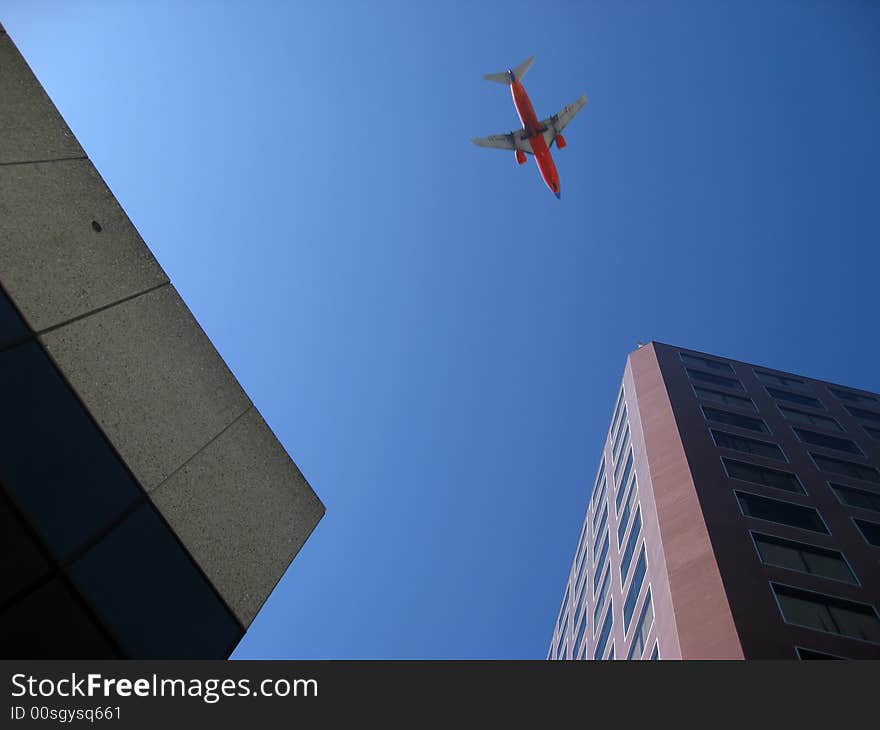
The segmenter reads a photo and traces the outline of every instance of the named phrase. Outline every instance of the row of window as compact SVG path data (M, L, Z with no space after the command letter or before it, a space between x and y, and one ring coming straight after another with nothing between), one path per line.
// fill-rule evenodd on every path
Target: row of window
M837 420L830 416L812 413L794 408L792 404L824 410L823 403L814 397L773 387L778 384L786 387L807 386L806 381L756 370L755 375L764 383L768 394L774 398L783 417L800 425L808 425L840 433L845 432ZM696 396L703 400L757 413L757 409L750 398L707 388L704 384L711 384L743 392L744 388L738 379L718 375L717 371L734 374L729 364L680 352L684 364L704 367L717 372L707 372L686 367L689 378L693 381L693 388ZM792 426L794 432L803 443L862 456L866 455L855 441ZM829 390L840 399L849 402L844 404L845 410L855 418L880 425L880 413L862 408L854 403L880 406L880 398L864 394L859 394L829 386ZM707 419L762 433L771 433L762 419L722 410L712 406L701 406ZM880 440L880 426L861 423L862 428L869 437Z
M700 380L717 384L737 390L743 390L741 383L736 379L717 374L735 375L735 371L729 363L702 356L680 352L679 357L686 366L703 368L714 372L693 371L688 368L688 373L692 380ZM818 399L786 391L778 391L777 386L797 391L812 391L812 383L793 376L767 372L763 370L753 369L754 375L767 389L776 398L786 399L820 408L824 408ZM828 390L838 399L850 404L865 405L880 407L880 397L864 393L859 393L827 385Z
M780 584L770 583L783 618L788 623L880 644L880 618L873 606ZM764 564L858 586L857 577L843 554L837 550L751 531L751 536L759 557ZM793 388L806 383L794 379L755 371L785 419L795 423L791 429L803 444L860 456L865 454L855 441L804 428L810 426L837 433L845 432L833 417L801 411L788 403L824 408L819 400L806 395L782 390L774 386ZM740 382L721 375L686 368L697 397L713 405L701 404L705 420L763 434L771 433L763 419L717 408L722 405L754 414L758 412L750 398L712 389L696 383L708 383L744 392ZM735 490L735 494L742 513L746 516L823 534L831 534L818 511L811 507ZM796 474L722 456L722 462L729 477L799 494L807 494ZM786 456L776 444L711 428L710 433L717 446L785 462ZM872 466L808 451L819 471L880 483L880 473ZM880 513L880 494L830 482L829 486L843 504ZM880 547L880 524L853 517L854 522L868 544ZM877 402L875 398L828 387L835 396L853 403ZM844 408L855 417L880 423L880 415L854 405L845 404ZM797 652L800 658L835 658L800 647ZM869 424L861 424L869 436L880 435L880 427L873 434ZM686 364L697 365L692 357L682 358ZM715 371L734 372L702 363Z

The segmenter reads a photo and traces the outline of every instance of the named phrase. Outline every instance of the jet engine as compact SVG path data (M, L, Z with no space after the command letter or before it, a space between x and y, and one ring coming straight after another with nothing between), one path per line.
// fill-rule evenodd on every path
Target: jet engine
M515 154L516 160L519 165L526 163L526 154L522 150L516 149Z
M565 148L567 143L566 142L564 138L561 134L558 134L555 139L557 147L561 149Z

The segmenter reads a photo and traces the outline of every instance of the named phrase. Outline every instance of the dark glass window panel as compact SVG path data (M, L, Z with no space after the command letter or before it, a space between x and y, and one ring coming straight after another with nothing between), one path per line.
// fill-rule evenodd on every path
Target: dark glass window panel
M863 425L863 428L868 435L875 439L880 440L880 428L876 428L871 426Z
M853 417L878 423L880 423L880 413L879 413L852 406L844 406L845 408Z
M741 383L735 379L695 370L688 368L686 370L689 377L693 382L707 383L718 386L725 387L743 392L745 390Z
M850 440L814 432L795 427L793 429L801 441L810 445L833 449L855 454L862 455L862 451L857 444Z
M859 519L855 519L854 521L868 543L874 546L880 547L880 524L874 523Z
M586 551L589 544L589 534L586 526L585 525L581 538L580 543L578 547L576 565L578 570L583 570L584 566L584 560Z
M627 407L624 405L620 419L615 428L612 441L612 446L615 451L617 450L617 446L620 441L621 435L624 429L624 427L628 425L627 414Z
M825 534L829 533L817 511L812 508L781 501L747 493L736 491L736 495L743 512L747 516L793 527Z
M694 385L692 386L696 396L700 399L722 404L731 407L757 412L757 409L752 401L748 398L722 392Z
M728 373L733 374L733 369L728 363L719 361L704 357L684 353L680 353L680 357L683 362L689 365L697 366Z
M44 553L39 543L32 535L18 513L0 490L0 557L0 605L4 604L8 599L34 585L47 575L54 567Z
M599 576L604 568L605 562L608 556L609 544L609 536L606 530L604 542L603 540L601 551L595 563L594 591L595 593L596 583Z
M615 646L613 642L612 642L609 650L608 653L605 658L607 660L614 660L615 658Z
M595 538L593 548L593 554L596 555L598 551L598 545L604 530L607 523L608 511L608 505L606 503L602 513L602 516L598 527L595 532Z
M598 623L598 619L610 586L610 581L611 571L609 567L605 572L601 588L598 593L594 593L595 597L594 608L594 628Z
M214 659L225 658L243 633L238 623L150 504L144 503L68 569L72 580L110 628L129 658L158 659Z
M5 293L0 288L0 349L11 344L24 339L30 336L30 331Z
M573 650L574 656L578 656L584 639L587 622L585 618L581 623L577 631L573 645Z
M790 421L805 424L838 432L843 432L843 429L834 418L801 411L795 409L780 405L779 409L784 418Z
M651 655L650 660L659 660L659 647L658 643L655 643L655 645Z
M626 659L631 660L640 658L646 645L648 636L653 623L654 616L650 589L649 589L632 638L632 644Z
M804 395L781 390L771 387L766 387L767 392L775 399L796 403L802 405L823 409L825 408L818 399Z
M628 631L630 623L636 604L637 599L643 583L646 571L646 559L645 548L643 544L638 558L634 572L632 581L627 593L623 608L624 632Z
M606 481L604 475L599 488L599 492L594 502L595 506L593 521L593 526L595 531L597 521L602 513L599 507L603 499L606 487Z
M818 468L823 471L836 474L844 475L863 480L875 482L880 482L880 474L875 468L866 465L833 458L810 452Z
M757 533L752 533L761 561L767 564L857 585L857 580L842 555L837 551Z
M777 598L783 618L788 623L880 644L880 623L874 610L871 606L846 600L841 598L802 590L788 586L771 584Z
M795 388L802 387L806 385L805 381L790 376L786 376L759 371L754 371L756 378L764 384Z
M829 388L834 395L840 399L843 400L854 403L877 403L879 399L876 397L864 394L851 392L833 388Z
M841 502L849 506L880 512L880 494L833 483L829 484L837 495Z
M567 658L567 647L564 637L561 641L557 650L557 660L563 660Z
M614 413L611 424L613 430L618 422L618 419L621 408L625 406L624 393L623 388L619 393L617 401L615 407Z
M3 445L3 457L0 461L0 480L57 557L64 560L85 541L118 516L144 494L42 349L32 340L0 352L0 381L3 385L3 406L0 410L0 441Z
M624 552L621 558L620 572L621 580L621 586L625 583L629 568L634 552L637 543L640 536L641 521L640 506L636 512Z
M616 509L619 510L623 495L623 491L622 487L627 484L633 465L633 451L630 449L624 470L620 480L618 483L618 491L615 499L616 505Z
M582 593L579 590L576 598L576 602L577 610L574 621L575 625L577 626L586 612L586 602Z
M844 658L813 650L801 647L797 647L797 654L799 659L804 660L841 660Z
M707 406L702 406L702 410L706 419L758 432L767 433L770 432L763 420L721 410Z
M613 454L613 458L619 469L619 458L621 453L629 443L630 433L628 423L623 435L615 449ZM617 468L614 473L617 474Z
M757 440L746 437L712 429L711 432L717 446L721 448L726 448L736 450L741 452L778 460L785 461L785 458L781 450L776 444Z
M60 578L55 578L24 597L0 613L0 657L7 659L110 659L119 658L111 641L90 615L80 600Z
M722 460L729 477L791 492L804 494L806 493L796 475L791 473L724 457Z
M593 659L600 659L604 654L609 636L611 632L613 620L613 601L610 601L598 640L593 653Z
M625 534L628 521L637 498L636 478L632 478L629 490L629 495L626 501L624 509L620 517L617 530L617 542L619 547Z

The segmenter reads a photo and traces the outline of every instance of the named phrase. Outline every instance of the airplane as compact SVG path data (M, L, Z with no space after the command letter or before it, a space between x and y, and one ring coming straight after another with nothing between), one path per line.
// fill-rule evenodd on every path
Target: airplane
M559 113L539 122L529 98L521 82L522 79L531 66L535 57L531 56L513 69L509 69L505 72L483 75L489 81L510 85L513 101L523 127L521 130L472 140L474 145L515 151L516 163L523 164L526 160L526 154L534 155L543 180L557 198L561 198L559 178L550 150L551 145L555 142L558 149L563 149L567 144L561 132L587 102L587 96L583 95L577 101L564 107Z

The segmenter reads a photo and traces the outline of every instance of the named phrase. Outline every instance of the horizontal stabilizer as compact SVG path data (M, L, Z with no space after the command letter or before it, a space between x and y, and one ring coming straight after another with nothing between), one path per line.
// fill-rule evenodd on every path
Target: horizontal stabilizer
M512 72L516 80L521 80L534 62L534 56L531 56L520 64L514 68ZM490 74L485 74L484 77L486 80L498 83L507 84L511 83L510 76L508 71Z
M498 73L490 74L485 74L484 77L486 80L498 83L509 84L510 82L509 74L506 72L502 72Z

